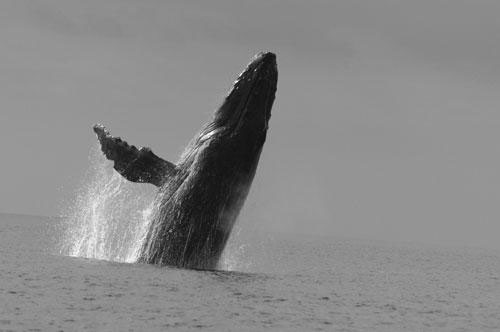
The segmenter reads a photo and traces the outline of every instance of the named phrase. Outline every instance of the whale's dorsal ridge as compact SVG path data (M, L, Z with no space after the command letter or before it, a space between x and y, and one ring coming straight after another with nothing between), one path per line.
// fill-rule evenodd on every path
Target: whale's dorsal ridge
M106 158L114 162L114 169L117 171L129 181L143 183L150 183L158 187L162 185L169 177L175 175L177 171L176 166L172 163L161 158L154 154L149 148L145 147L138 149L134 146L130 145L119 137L112 137L103 125L97 124L93 127L101 145L101 151L105 154Z

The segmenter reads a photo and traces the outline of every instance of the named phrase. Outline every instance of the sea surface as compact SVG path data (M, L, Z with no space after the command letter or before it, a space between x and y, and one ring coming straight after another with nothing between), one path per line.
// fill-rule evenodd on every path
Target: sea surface
M426 247L422 245L259 233L237 234L231 241L219 271L199 271L67 256L61 253L61 219L42 217L1 214L0 219L0 331L154 331L177 330L240 331L284 330L307 331L500 331L500 253L483 249Z

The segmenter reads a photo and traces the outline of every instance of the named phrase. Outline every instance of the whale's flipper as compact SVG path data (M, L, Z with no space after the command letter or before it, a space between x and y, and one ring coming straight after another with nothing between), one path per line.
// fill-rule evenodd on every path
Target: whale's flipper
M128 180L133 182L150 183L160 187L168 178L176 173L176 169L175 165L157 156L148 148L143 147L139 149L132 145L132 146L118 137L112 137L103 125L95 125L93 129L97 135L103 152L108 159L114 161L114 169Z

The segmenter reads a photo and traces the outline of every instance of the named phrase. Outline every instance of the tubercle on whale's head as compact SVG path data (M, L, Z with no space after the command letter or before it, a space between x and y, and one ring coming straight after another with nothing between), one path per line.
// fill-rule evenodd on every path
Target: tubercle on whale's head
M278 76L276 56L273 52L259 52L247 66L234 83L232 88L215 114L210 127L215 130L232 136L236 135L240 132L252 132L258 135L266 132L268 127L268 122L271 116L271 110L275 97Z

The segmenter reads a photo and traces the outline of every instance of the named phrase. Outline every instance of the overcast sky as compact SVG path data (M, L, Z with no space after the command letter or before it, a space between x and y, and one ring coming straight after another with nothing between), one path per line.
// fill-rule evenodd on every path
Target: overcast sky
M47 215L59 214L59 201L71 196L89 165L88 152L97 142L90 126L98 121L132 144L151 147L156 154L175 162L186 144L216 108L238 74L257 51L268 50L277 53L279 76L277 96L261 161L241 222L253 223L257 229L317 233L337 236L499 247L500 213L500 1L350 1L199 1L46 0L42 1L4 0L0 2L0 147L3 155L0 171L0 211Z

